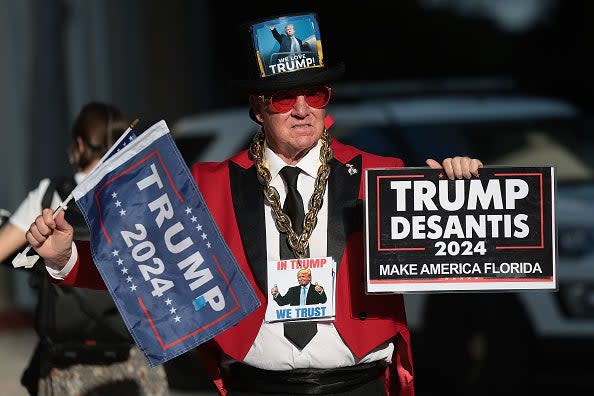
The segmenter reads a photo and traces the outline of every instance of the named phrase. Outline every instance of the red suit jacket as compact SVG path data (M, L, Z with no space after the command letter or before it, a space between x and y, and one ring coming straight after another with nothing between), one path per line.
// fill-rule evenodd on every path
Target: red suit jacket
M376 167L402 167L401 159L371 155L333 139L331 146L334 152L328 184L328 255L333 257L337 263L335 327L346 344L356 357L361 358L389 339L395 343L394 364L386 369L385 382L388 394L414 396L410 334L406 321L402 295L365 295L363 217L364 169ZM266 248L265 243L264 198L253 163L245 150L223 162L194 164L192 173L222 235L261 302L260 307L236 325L199 347L199 353L208 372L221 394L227 394L218 362L222 352L241 362L249 350L263 322L267 303L266 282ZM94 288L105 287L88 254L88 246L77 242L80 260L62 284ZM349 167L358 171L349 173Z

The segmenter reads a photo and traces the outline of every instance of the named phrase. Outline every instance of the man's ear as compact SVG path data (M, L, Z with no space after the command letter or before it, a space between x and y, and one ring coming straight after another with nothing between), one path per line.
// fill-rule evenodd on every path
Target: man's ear
M85 150L85 144L82 138L83 137L77 136L76 139L76 145L78 153L82 154Z
M256 121L260 123L261 124L263 123L263 119L261 107L261 103L258 96L254 95L250 95L249 98L249 103L253 114L256 119Z

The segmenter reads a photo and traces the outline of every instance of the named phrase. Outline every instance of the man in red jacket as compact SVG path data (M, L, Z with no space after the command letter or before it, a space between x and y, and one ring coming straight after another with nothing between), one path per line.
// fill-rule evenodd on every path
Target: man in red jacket
M260 299L261 307L237 324L199 348L205 366L221 394L238 395L274 394L371 395L414 395L413 372L410 337L401 295L366 295L364 289L364 236L362 231L364 184L362 176L364 169L374 167L402 167L401 159L376 156L343 144L330 137L327 130L331 122L326 115L326 107L332 95L328 82L342 75L343 65L325 66L316 14L302 14L282 17L283 23L292 23L316 37L318 53L315 59L281 59L271 67L267 62L264 35L272 24L280 22L279 18L263 20L247 26L251 45L252 77L240 83L249 93L250 117L262 126L248 149L221 163L197 163L192 168L192 174L224 238ZM267 264L272 261L305 257L331 257L336 263L336 285L334 289L335 315L333 320L267 323L264 319L268 298L272 285L267 277ZM45 260L51 275L67 284L85 287L102 287L102 282L89 256L88 246L72 243L72 230L60 214L52 221L51 210L45 210L28 231L27 239ZM442 164L430 159L426 163L433 168L443 167L449 178L471 177L482 164L465 156L445 159Z

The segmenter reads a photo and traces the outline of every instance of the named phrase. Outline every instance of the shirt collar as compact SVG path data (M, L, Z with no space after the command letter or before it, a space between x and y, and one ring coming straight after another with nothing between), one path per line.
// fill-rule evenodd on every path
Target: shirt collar
M304 173L313 178L317 177L318 169L320 165L319 155L321 147L321 143L319 139L317 144L296 164ZM267 144L265 144L264 161L271 175L271 180L275 178L283 167L287 165L278 155L271 150Z

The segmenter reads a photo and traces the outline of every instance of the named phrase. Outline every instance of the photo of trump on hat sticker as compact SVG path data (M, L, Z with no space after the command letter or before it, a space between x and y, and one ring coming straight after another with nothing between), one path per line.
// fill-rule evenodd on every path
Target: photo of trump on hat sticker
M309 68L324 67L318 22L314 14L301 14L303 15L285 16L258 22L252 26L252 37L260 69L261 77L265 77Z

